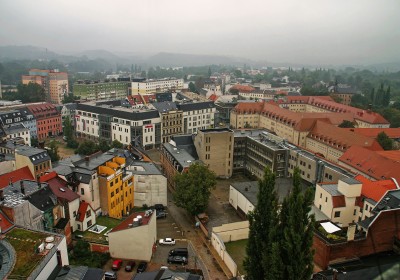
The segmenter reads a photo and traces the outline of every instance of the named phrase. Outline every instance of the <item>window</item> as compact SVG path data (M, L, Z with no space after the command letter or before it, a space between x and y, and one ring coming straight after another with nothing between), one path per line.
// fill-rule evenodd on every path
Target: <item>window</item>
M354 215L356 215L357 211L358 210L354 209L353 214Z
M114 192L111 192L111 197L114 197Z
M78 230L81 230L81 227L79 223L77 226Z
M340 211L335 211L334 216L336 218L340 217Z
M368 210L368 205L366 203L365 208L365 210Z
M90 227L92 224L92 220L89 220L87 223L87 227Z
M87 218L91 216L91 212L89 209L86 213L86 216Z
M76 217L77 214L75 210L73 213L73 217Z
M84 188L81 188L81 195L84 195Z
M322 198L322 193L320 193L320 198Z
M328 198L327 196L325 199L325 202L327 202Z
M319 207L320 211L322 207L320 204Z

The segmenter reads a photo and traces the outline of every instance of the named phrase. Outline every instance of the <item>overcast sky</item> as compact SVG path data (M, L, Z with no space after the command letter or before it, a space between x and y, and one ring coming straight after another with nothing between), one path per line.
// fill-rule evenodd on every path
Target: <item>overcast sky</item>
M245 0L204 0L200 1L184 0L46 0L0 0L0 45L31 45L44 47L57 52L73 52L94 49L103 49L115 52L130 52L151 53L164 52L227 55L278 62L325 64L366 64L383 62L400 61L400 0Z

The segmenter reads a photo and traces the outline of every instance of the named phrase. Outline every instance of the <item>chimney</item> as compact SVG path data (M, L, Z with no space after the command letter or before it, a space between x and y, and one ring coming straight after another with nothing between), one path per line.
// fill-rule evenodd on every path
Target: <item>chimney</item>
M90 157L89 156L85 156L85 161L88 162L89 162Z
M25 195L24 181L22 179L20 182L21 193Z
M347 231L347 241L353 241L355 236L356 225L354 224L349 224Z
M0 191L0 201L4 201L4 193L2 188Z

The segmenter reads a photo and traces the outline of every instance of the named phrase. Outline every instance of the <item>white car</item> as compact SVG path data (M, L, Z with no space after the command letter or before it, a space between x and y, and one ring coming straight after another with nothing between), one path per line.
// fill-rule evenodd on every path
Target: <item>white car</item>
M173 238L163 238L165 239L160 239L159 242L160 245L175 245L176 242L175 241Z

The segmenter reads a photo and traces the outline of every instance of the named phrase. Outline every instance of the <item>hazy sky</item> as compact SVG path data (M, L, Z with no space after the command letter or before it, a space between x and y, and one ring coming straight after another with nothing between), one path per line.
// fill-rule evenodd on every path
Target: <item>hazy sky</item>
M383 62L400 61L400 0L259 0L204 0L200 1L184 0L79 0L0 0L0 45L31 45L44 47L57 52L72 52L93 49L105 49L110 51L151 53L166 52L225 55L267 60L273 62L311 63L316 64L365 64Z

